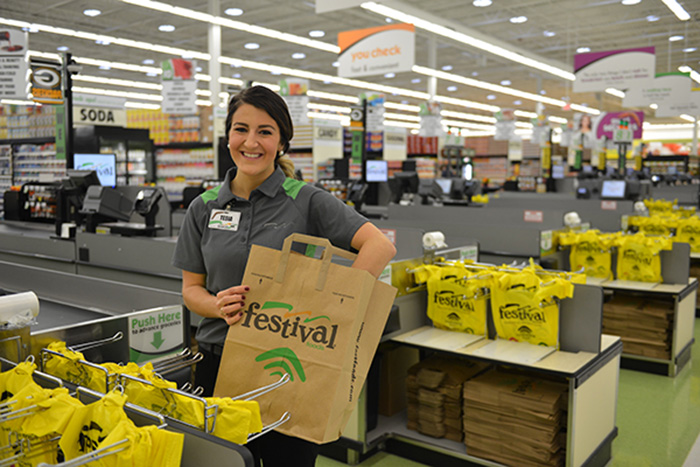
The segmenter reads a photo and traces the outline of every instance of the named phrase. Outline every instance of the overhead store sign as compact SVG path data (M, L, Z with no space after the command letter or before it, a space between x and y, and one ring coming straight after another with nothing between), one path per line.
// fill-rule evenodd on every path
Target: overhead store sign
M603 113L597 117L595 125L595 134L598 139L606 138L612 142L615 138L615 131L620 129L620 121L623 120L629 123L627 126L632 133L634 139L642 139L642 130L644 119L644 112L638 111L622 111L620 112L607 112Z
M182 59L172 59L161 62L162 70L161 80L163 88L162 93L163 100L162 105L162 112L170 114L191 115L197 113L196 96L197 83L194 77L195 66L193 61Z
M28 66L27 61L28 44L27 33L19 30L5 29L0 29L0 99L26 99L28 92L28 84L26 80L27 70Z
M594 92L603 91L611 87L622 90L627 89L634 85L653 78L655 74L655 47L650 47L578 54L574 56L574 72L576 76L573 86L573 92Z
M309 80L296 78L287 78L279 81L280 90L279 92L285 101L289 110L292 121L294 126L305 125L309 125L310 121L308 114L308 109L309 99L308 95L309 85Z
M74 93L73 96L73 105L92 107L109 108L118 109L125 109L126 98L88 94Z
M342 148L343 142L343 128L340 121L336 120L332 120L314 119L313 123L314 129L314 136L313 147L320 146L338 147Z
M126 110L109 109L89 107L73 106L73 123L76 125L98 125L105 126L126 127Z
M679 112L674 115L667 114L673 112L672 108L681 107L687 104L690 98L691 88L691 81L689 74L678 72L655 75L655 78L643 82L628 89L623 100L623 106L627 107L644 106L655 104L659 107L656 112L656 116L677 116L685 112Z
M338 34L338 45L340 49L338 73L340 77L350 78L400 72L411 71L415 61L415 27L411 24L393 24L386 26L342 32Z
M63 104L62 80L61 63L46 61L32 61L31 66L32 73L31 76L31 92L33 101L44 104Z

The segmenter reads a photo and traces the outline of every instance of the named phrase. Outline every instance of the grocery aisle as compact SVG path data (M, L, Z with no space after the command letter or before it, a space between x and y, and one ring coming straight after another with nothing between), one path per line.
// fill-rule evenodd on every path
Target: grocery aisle
M647 466L682 467L700 434L700 319L695 319L694 342L692 353L692 360L677 377L672 378L623 369L620 373L620 380L617 417L618 436L613 443L613 458L610 467L633 467ZM381 453L361 463L361 467L416 467L424 464L407 461L399 457ZM325 458L320 458L316 467L338 467L345 464ZM700 465L700 457L689 459L685 466ZM700 448L696 454L700 456Z

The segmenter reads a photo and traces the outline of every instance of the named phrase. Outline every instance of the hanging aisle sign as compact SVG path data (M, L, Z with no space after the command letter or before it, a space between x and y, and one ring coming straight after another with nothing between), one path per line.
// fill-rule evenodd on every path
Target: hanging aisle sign
M35 102L46 104L63 104L63 99L61 63L39 60L33 60L31 63L31 87L30 91Z
M28 85L26 78L28 66L27 61L28 42L27 33L18 30L6 29L0 29L0 99L26 99L28 92Z
M620 121L627 122L627 128L631 131L632 139L641 139L642 135L644 118L644 112L640 111L622 111L620 112L605 112L597 117L594 131L597 138L602 139L605 137L611 141L615 140L616 132L620 127ZM618 134L618 139L622 135Z
M316 14L318 14L337 10L350 8L356 6L358 6L367 0L315 0L315 10Z
M653 78L655 74L655 47L644 47L640 48L616 50L578 54L574 56L574 72L576 76L573 86L573 92L591 92L604 91L608 88L627 89L636 84Z
M340 48L338 76L349 78L410 71L415 63L415 27L411 24L393 24L386 26L342 32L338 34L338 44Z
M280 89L279 93L283 98L287 104L294 127L301 125L309 125L310 121L308 113L309 96L308 98L309 81L305 79L291 78L286 78L279 82Z
M688 73L675 72L655 75L655 78L631 87L627 91L623 100L623 107L647 106L653 104L657 104L656 116L677 116L685 112L679 112L674 115L666 115L673 108L682 106L687 103L690 97L691 87L691 80Z
M197 114L196 95L197 83L194 77L194 72L195 66L193 61L182 59L171 59L166 61L161 62L162 70L161 78L163 87L162 92L163 101L161 106L164 113L173 114Z

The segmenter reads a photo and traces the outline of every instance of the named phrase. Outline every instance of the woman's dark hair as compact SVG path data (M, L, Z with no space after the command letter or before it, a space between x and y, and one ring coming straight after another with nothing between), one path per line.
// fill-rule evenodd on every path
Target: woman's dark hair
M293 134L293 125L286 102L278 94L266 87L262 86L253 86L243 90L231 98L228 107L228 111L225 123L225 138L228 143L228 137L232 124L232 119L235 112L241 105L248 104L265 111L274 119L277 124L280 131L280 141L283 147L282 152L285 153L288 151Z

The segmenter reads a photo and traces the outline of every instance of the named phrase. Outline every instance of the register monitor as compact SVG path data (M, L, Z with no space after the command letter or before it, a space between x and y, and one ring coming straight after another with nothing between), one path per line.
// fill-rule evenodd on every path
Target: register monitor
M100 183L103 186L116 187L116 154L74 154L73 165L74 169L83 171L88 170L96 172Z
M612 200L617 199L621 200L626 198L627 185L626 181L622 180L603 180L600 195L601 199L610 199Z
M366 182L388 182L388 168L387 161L383 160L366 160Z

